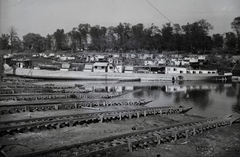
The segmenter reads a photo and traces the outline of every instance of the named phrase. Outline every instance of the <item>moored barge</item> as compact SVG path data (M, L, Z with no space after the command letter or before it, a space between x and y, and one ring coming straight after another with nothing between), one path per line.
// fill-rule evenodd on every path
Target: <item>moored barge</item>
M178 81L176 80L185 81L206 80L210 80L214 81L218 80L223 81L227 81L232 79L232 73L218 73L217 70L190 70L184 67L171 67L165 66L150 68L147 70L141 70L126 72L123 70L118 72L114 71L107 71L107 67L103 67L103 71L98 70L94 70L98 68L93 66L93 70L85 71L51 70L35 69L19 68L15 68L15 69L11 67L4 63L4 73L7 75L12 75L24 77L29 78L48 79L61 80L117 80L115 81L124 80L133 80L150 81ZM156 70L150 70L154 68Z

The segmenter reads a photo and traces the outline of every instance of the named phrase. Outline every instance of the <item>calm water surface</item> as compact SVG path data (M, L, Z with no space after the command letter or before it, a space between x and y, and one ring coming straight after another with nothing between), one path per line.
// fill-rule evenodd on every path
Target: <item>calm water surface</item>
M163 106L178 106L193 107L193 109L187 113L200 116L209 117L216 117L214 116L222 117L231 114L235 115L240 116L240 83L222 83L212 82L214 83L206 82L184 82L180 83L172 82L128 82L124 83L116 82L101 82L97 81L93 82L87 81L49 81L47 82L40 82L37 84L41 84L52 83L58 85L68 85L83 84L86 89L94 90L96 92L120 92L129 91L130 93L123 96L120 98L142 98L155 100L146 106L152 107Z

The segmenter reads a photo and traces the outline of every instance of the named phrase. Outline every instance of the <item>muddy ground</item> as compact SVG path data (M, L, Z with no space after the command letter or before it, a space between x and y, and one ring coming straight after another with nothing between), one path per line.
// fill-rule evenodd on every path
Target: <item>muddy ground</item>
M179 122L195 120L203 118L204 117L193 116L185 114L180 114L176 115L169 115L161 116L157 115L130 119L125 119L121 121L114 121L106 123L98 123L72 127L67 127L56 130L44 130L25 133L19 133L12 135L7 135L0 138L0 143L3 147L3 151L10 157L54 148L95 139L131 132L136 130L147 129L153 127L159 127ZM218 157L233 156L240 156L240 124L235 124L229 127L226 127L210 130L202 134L191 137L188 139L181 139L174 142L147 147L144 149L139 149L133 152L129 152L118 150L109 154L108 156L131 157L155 157L159 156L164 157L191 157L214 156ZM22 114L6 115L0 116L1 120L5 120L25 118L29 116L29 113L20 113ZM51 115L55 115L59 112L39 112L31 113L31 116L36 117ZM117 108L113 107L107 109L101 108L101 110L112 110ZM85 110L81 112L89 112ZM128 107L124 107L126 110ZM76 110L71 112L77 112Z

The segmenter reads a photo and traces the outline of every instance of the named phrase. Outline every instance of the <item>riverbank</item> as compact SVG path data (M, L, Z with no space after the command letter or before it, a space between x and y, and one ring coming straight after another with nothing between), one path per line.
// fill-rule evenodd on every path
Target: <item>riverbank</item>
M216 157L239 157L240 155L239 146L240 148L240 135L239 131L240 127L240 124L234 124L234 125L227 127L211 130L208 131L202 134L197 135L190 138L186 140L186 139L177 140L176 142L172 142L160 145L156 147L152 147L136 151L135 151L131 153L120 155L121 153L115 156L124 157L155 157L159 156L164 157Z
M0 137L1 144L4 148L4 152L9 156L13 156L36 152L37 151L45 150L63 146L86 141L106 137L113 135L119 135L125 133L133 132L136 130L142 130L161 126L165 126L180 122L184 122L202 119L204 117L195 116L184 114L177 114L179 115L151 116L143 117L136 119L128 119L120 121L114 121L107 123L100 123L71 127L67 127L55 130L46 130L24 133L19 133L12 135L7 135L3 137ZM227 127L210 130L201 134L186 139L182 139L172 142L161 144L154 147L150 146L143 149L138 149L137 151L129 152L119 150L111 153L107 156L124 157L154 157L158 156L171 157L191 157L214 156L221 157L230 156L232 157L239 156L239 151L237 151L240 145L240 124L234 124ZM24 116L28 116L26 112Z

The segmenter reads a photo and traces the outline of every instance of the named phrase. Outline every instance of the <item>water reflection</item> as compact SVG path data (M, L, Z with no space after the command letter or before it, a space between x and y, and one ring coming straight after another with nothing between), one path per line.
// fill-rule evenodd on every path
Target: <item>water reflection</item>
M235 83L228 86L224 86L227 87L227 94L226 92L227 97L236 97L239 92L237 94L237 92L239 88L238 89L239 85L238 87L239 84Z
M188 103L192 103L196 106L202 110L204 110L209 107L212 103L213 102L211 98L210 100L210 94L211 90L191 90L189 91L188 91L185 97L182 97L178 98L178 100L187 102ZM179 104L179 101L178 102Z
M104 92L109 93L118 93L130 90L134 90L130 88L131 89L127 88L125 90L125 86L117 86L113 87L109 86L101 86L99 87L95 87L87 88L90 90L94 92L98 92L100 93Z
M181 84L173 83L175 84L169 83L158 83L146 84L142 83L134 84L118 84L117 86L113 84L103 87L101 91L98 87L94 87L95 91L116 92L137 91L124 96L126 98L140 98L151 99L156 100L148 106L163 106L172 105L193 106L194 108L191 114L196 114L208 117L210 117L214 115L219 116L223 116L227 114L240 113L240 100L239 84L235 83L220 83L198 82L182 82Z
M231 114L240 113L240 83L228 83L206 82L187 81L185 82L139 82L124 82L120 83L116 82L93 82L73 81L71 82L59 82L60 86L62 84L66 85L83 84L85 88L99 93L104 92L119 92L117 93L125 92L130 93L122 96L124 98L142 98L155 100L147 105L152 107L173 105L178 106L178 105L185 106L190 106L194 108L188 114L195 114L200 115L206 117L219 116L223 116L227 114Z

